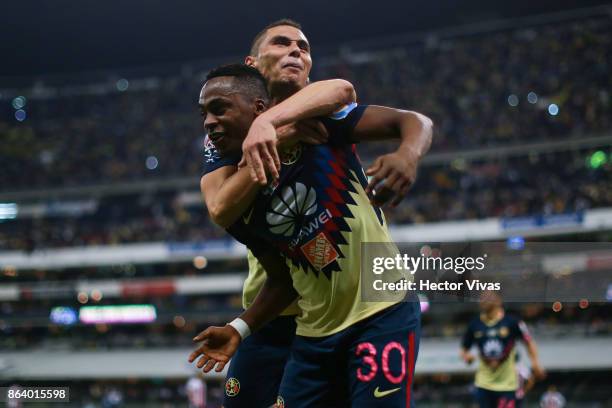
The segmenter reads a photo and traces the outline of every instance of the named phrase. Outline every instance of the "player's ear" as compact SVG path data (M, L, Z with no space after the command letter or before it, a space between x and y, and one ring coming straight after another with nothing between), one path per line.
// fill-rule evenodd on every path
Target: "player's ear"
M257 58L253 56L250 55L245 57L245 62L244 60L245 65L257 68Z
M266 102L262 99L256 99L255 102L255 113L257 116L266 111L267 110L267 106Z

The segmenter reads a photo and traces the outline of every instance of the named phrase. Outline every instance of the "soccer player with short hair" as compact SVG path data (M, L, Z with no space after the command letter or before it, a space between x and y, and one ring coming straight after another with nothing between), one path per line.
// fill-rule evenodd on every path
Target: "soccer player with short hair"
M259 110L270 104L263 77L254 75L258 70L245 66L225 67L223 72L232 79L223 90L228 92L212 101L209 108L213 114L221 114L231 119L227 129L210 131L206 140L205 166L206 174L202 179L202 191L212 219L221 226L230 227L246 209L252 199L252 193L260 187L232 190L223 190L218 194L222 186L227 187L227 178L236 172L240 156L241 141L226 137L227 133L235 132L235 127L243 128L254 118L241 115L239 109L230 109L227 96L231 96L235 105L243 104L247 96L260 99ZM266 407L274 403L296 329L295 317L300 311L295 301L283 311L280 316L268 323L257 332L243 341L229 368L225 384L224 406L228 408L257 406ZM289 103L298 103L305 118L314 114L328 114L355 98L344 90L344 84L333 81L323 81L311 85L297 94ZM266 279L266 274L262 266L249 251L248 255L249 271L243 290L243 306L246 310L252 303ZM292 129L281 128L282 136L281 147L288 142L291 132L299 131L299 141L305 135L298 125L291 124ZM245 95L237 95L233 88L240 88ZM243 171L242 176L249 182L251 175ZM266 376L261 376L259 370L266 366Z
M229 367L225 385L224 406L228 408L253 407L267 407L275 402L283 372L296 330L295 316L300 312L295 301L277 317L242 342ZM309 44L298 23L288 19L282 19L268 25L256 35L252 43L247 62L252 65L260 64L266 78L270 93L269 104L276 105L306 87L312 63ZM215 134L205 137L205 174L201 180L201 187L212 221L226 228L238 219L244 210L239 204L246 203L240 194L229 197L215 194L218 189L230 175L234 174L241 159L240 146L234 146L233 153L221 155L213 143L213 139L222 151L224 143ZM326 130L318 120L303 120L276 127L275 140L258 140L251 144L244 157L255 158L260 166L268 163L275 172L278 161L276 143L282 146L289 142L321 143L327 139ZM299 107L305 113L304 118L315 116L307 112L314 107L318 109L317 114L327 114L355 101L355 93L351 83L338 79L313 83L300 94ZM243 287L243 306L246 310L252 303L266 279L266 272L249 250L248 255L249 272ZM277 159L267 163L261 161L261 156ZM266 367L265 377L258 374L262 366Z
M467 364L471 364L475 358L470 352L471 347L475 344L479 350L480 360L475 379L476 391L476 397L481 408L514 408L516 403L516 392L519 385L515 367L516 361L516 347L517 341L522 341L526 346L535 378L540 379L545 375L538 358L536 343L529 334L526 324L518 319L505 313L500 295L495 292L489 291L483 293L479 305L482 314L470 323L462 340L461 357Z
M258 68L266 78L271 97L271 105L276 105L304 87L311 94L301 100L300 108L304 108L304 101L309 102L311 107L319 103L323 109L320 113L327 114L346 104L354 102L354 91L348 82L340 80L324 81L312 84L306 87L311 66L310 46L298 23L285 19L270 24L255 37L246 63ZM241 343L238 353L232 359L226 383L226 395L224 405L228 407L253 406L268 406L261 401L274 401L295 331L295 315L300 312L295 304L286 309L282 316L272 321ZM294 139L311 143L319 143L325 140L326 129L321 129L321 123L301 121L292 123L276 128L276 134L250 133L244 143L244 158L253 165L252 177L265 181L265 169L273 173L278 163L275 143ZM229 197L216 194L216 190L235 170L241 154L221 156L208 136L205 155L207 173L202 179L201 185L212 220L226 228L237 220L244 210L238 204L247 202L239 195ZM368 172L374 178L368 192L383 179L387 181L379 189L376 199L379 205L391 200L396 205L416 178L417 150L411 155L408 151L401 160L380 159ZM243 302L245 309L251 304L265 281L265 271L249 252L249 273L244 285ZM412 117L413 134L418 135L421 116L409 112ZM267 368L265 377L254 374L263 364Z
M239 221L228 228L229 232L249 247L264 266L268 277L255 301L234 323L221 328L208 328L197 338L205 343L190 356L191 361L203 354L197 365L208 371L218 363L223 366L239 344L241 335L256 330L280 312L297 297L301 312L297 319L297 334L281 385L277 405L290 407L375 406L410 406L412 402L411 387L418 346L420 311L418 301L364 302L361 298L360 272L361 244L365 242L392 242L382 212L372 204L366 191L368 183L354 148L354 142L384 138L398 138L402 140L397 151L383 157L382 161L407 160L416 151L420 157L428 148L431 138L431 121L417 114L383 107L351 105L329 117L321 118L330 135L327 143L316 145L297 145L280 156L282 167L278 177L264 187L252 181L249 168L242 168L225 180L215 193L216 199L226 197L238 205L250 205ZM204 126L221 150L220 155L228 154L254 129L267 129L255 123L277 120L277 125L301 119L300 115L283 115L280 104L266 112L265 96L255 97L235 79L238 67L232 65L211 72L201 94L201 104L205 117ZM297 93L282 103L290 103L300 98ZM216 110L221 103L226 110Z

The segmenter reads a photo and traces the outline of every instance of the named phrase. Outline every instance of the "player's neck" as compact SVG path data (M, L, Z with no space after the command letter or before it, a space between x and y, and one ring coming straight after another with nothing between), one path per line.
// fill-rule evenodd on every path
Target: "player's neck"
M277 105L297 92L301 89L297 84L293 83L283 82L273 83L269 85L269 92L272 97L272 105Z

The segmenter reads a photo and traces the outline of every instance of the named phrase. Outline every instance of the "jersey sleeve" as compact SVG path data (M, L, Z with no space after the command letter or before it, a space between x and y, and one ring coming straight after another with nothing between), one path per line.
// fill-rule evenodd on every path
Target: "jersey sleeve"
M368 105L359 105L354 102L328 117L321 118L321 119L329 134L329 143L333 145L350 144L354 143L352 139L352 134L355 127L361 118Z
M461 344L464 349L468 350L472 347L474 340L474 325L472 321L468 326L465 333L464 334Z
M224 157L221 157L219 153L210 139L206 136L204 140L203 163L202 174L205 175L219 168L232 165L235 166L241 161L241 157L237 155L233 155Z
M242 219L240 219L225 230L238 241L245 245L253 254L256 257L260 256L270 250L272 247L268 242L252 233L250 229L246 227Z
M529 332L528 328L525 322L517 319L515 322L513 329L514 329L515 335L516 337L526 343L530 341L531 340L531 336Z

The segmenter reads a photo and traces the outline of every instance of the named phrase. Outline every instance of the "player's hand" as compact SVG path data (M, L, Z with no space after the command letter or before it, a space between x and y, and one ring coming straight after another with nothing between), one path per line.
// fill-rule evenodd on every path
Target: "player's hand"
M546 373L544 369L538 364L534 364L533 366L532 364L532 371L535 378L535 379L539 381L545 378L546 377Z
M300 121L285 125L276 129L278 139L279 147L291 146L296 143L301 142L314 145L326 143L328 141L329 135L327 129L320 120L314 119L307 119Z
M223 327L209 327L192 339L196 342L204 342L195 351L190 354L188 361L191 363L200 357L196 365L198 369L202 368L205 373L211 371L216 366L215 371L220 372L235 353L241 341L240 335L230 324Z
M267 185L266 171L270 174L273 179L278 179L281 164L277 148L277 136L276 131L271 122L257 118L253 122L246 137L243 142L242 148L243 152L243 158L238 167L244 167L244 160L249 167L253 180L261 185Z
M367 170L365 174L372 177L365 191L371 198L371 204L378 206L382 206L390 201L391 207L396 207L406 195L408 191L415 181L417 173L418 158L416 154L412 157L408 156L402 152L398 151L378 157L371 166ZM373 197L372 192L376 192Z
M475 358L473 354L469 353L466 353L462 355L464 362L469 365L470 365L474 362Z

